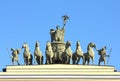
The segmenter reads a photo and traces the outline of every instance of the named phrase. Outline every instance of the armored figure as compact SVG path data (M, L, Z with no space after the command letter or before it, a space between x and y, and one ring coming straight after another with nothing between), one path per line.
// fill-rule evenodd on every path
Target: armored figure
M12 65L14 65L15 60L19 66L20 65L18 57L19 52L20 54L21 49L15 49L11 48L12 54Z
M54 29L50 29L51 41L52 43L55 39L55 30Z
M56 26L55 37L56 42L57 41L61 41L61 31L59 26Z
M109 57L109 55L106 55L106 46L105 46L101 49L97 50L99 55L100 55L99 61L98 64L99 66L101 61L102 63L104 60L104 65L106 65L106 57Z

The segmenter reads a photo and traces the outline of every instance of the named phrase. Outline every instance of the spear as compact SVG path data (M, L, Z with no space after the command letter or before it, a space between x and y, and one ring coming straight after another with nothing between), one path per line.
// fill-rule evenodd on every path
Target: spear
M107 63L108 65L108 61L109 61L112 49L111 47L108 57Z
M6 51L7 49L8 54L10 57L11 58L13 57L11 56L9 51L7 47Z

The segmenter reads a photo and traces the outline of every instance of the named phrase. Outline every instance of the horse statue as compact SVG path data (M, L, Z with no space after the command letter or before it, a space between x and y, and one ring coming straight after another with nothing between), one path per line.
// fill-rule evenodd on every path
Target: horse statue
M51 44L52 43L48 41L46 45L46 49L45 53L46 55L46 64L52 64L53 63L53 59L54 55Z
M96 50L96 45L94 43L90 42L87 47L87 53L84 53L84 59L85 57L84 64L86 64L86 61L88 66L90 62L90 57L92 60L92 64L94 64L94 53L93 46Z
M21 49L15 49L11 48L12 54L12 65L16 65L14 64L15 60L19 66L20 65L18 57L19 52L20 54Z
M30 52L29 47L27 43L24 43L22 46L22 48L24 48L23 56L24 58L24 64L27 65L32 65L32 61L33 57L31 53Z
M73 64L78 64L80 60L81 57L83 60L83 64L84 62L84 57L82 49L80 45L80 42L78 40L76 43L76 50L73 54L72 60L73 62Z
M62 57L63 61L62 59L63 63L64 64L70 64L70 60L72 59L72 51L70 47L71 46L71 42L69 41L66 42L66 47L64 53L63 51Z
M34 55L34 63L38 62L36 63L40 65L43 64L43 56L39 46L39 42L36 42L35 46Z

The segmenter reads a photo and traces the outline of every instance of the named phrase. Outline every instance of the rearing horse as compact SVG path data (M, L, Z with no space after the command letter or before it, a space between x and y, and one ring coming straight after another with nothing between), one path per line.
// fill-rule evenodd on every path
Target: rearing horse
M87 47L87 53L84 54L85 59L84 63L85 65L87 61L88 66L90 62L90 57L92 60L92 64L94 64L94 53L93 46L96 50L96 45L94 43L90 42Z
M35 46L34 55L34 64L37 60L37 63L41 65L42 63L43 65L43 56L39 46L39 42L36 42Z
M76 49L74 53L73 54L72 61L73 59L73 64L78 64L80 60L81 57L83 60L83 64L84 62L84 57L82 49L80 45L80 42L78 40L76 44Z
M31 54L27 43L24 43L22 47L23 48L24 48L23 56L24 58L24 64L27 65L31 65L32 63L32 58L33 58Z
M52 49L51 42L48 41L46 45L46 52L45 50L46 58L46 64L52 64L53 62L53 58L54 54Z

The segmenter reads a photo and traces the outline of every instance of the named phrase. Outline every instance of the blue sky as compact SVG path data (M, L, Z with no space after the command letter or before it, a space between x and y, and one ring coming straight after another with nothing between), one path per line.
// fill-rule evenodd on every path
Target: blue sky
M90 41L94 42L99 49L103 47L104 45L107 46L107 53L109 54L110 49L112 48L111 57L110 57L108 65L111 65L115 67L115 69L119 70L120 72L120 62L119 64L120 59L119 55L120 45L119 41L120 41L119 37L120 31L120 1L118 0L1 0L0 3L0 58L1 56L0 63L0 71L2 71L2 68L6 67L6 65L12 65L10 57L11 53L10 48L21 48L23 43L26 42L28 43L32 54L33 54L35 45L35 42L38 41L40 42L40 47L43 54L45 57L45 53L46 41L50 40L50 36L49 32L51 28L55 29L56 25L62 26L63 19L60 17L66 14L70 17L70 19L67 23L65 29L65 41L70 40L72 44L71 48L72 48L73 53L75 51L76 43L79 40L81 42L81 46L84 52L88 51L87 50L87 46ZM20 63L23 64L23 49L19 55L19 57ZM95 50L95 64L99 64L98 63L99 56ZM9 54L7 50L7 49L9 49Z

